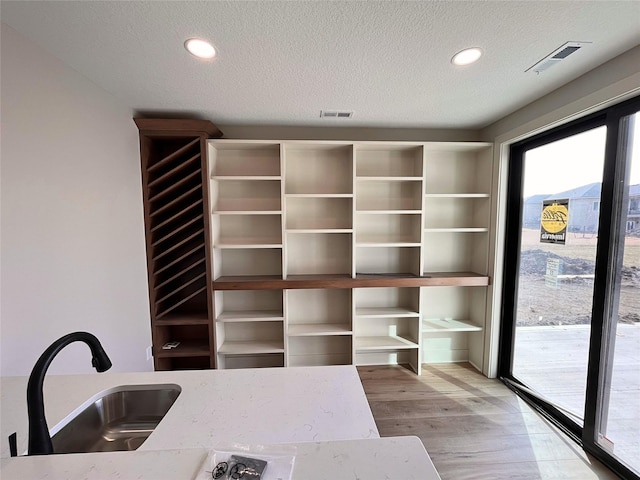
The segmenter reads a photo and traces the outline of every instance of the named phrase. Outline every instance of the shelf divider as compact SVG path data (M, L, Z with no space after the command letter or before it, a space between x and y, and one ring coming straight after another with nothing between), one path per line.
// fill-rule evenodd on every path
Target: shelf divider
M275 180L277 181L281 180L281 176L266 175L262 176L258 175L218 175L211 177L212 180L219 181L271 181Z
M444 227L441 228L425 228L424 231L430 233L481 233L488 232L488 227L450 227L452 228Z
M162 166L170 162L186 152L192 147L198 144L201 138L195 138L186 144L182 147L168 155L151 166L146 170L150 173L156 170Z
M155 326L167 326L190 325L208 325L209 323L208 315L204 312L196 312L194 313L188 313L170 314L163 317L162 319L155 322Z
M336 323L327 323L325 324L289 324L288 331L289 337L308 336L327 336L350 335L354 332L347 323L342 324Z
M201 175L201 170L196 170L193 172L185 176L180 180L168 186L153 196L149 198L149 202L153 202L158 200L185 184L194 177Z
M175 229L160 238L156 240L152 243L152 247L154 247L187 227L193 223L199 220L203 219L204 214L201 214L196 217L189 219L184 223Z
M202 186L200 184L193 187L172 200L161 207L154 210L154 212L149 217L153 217L161 213L187 197L197 191L201 190Z
M425 196L427 198L487 198L491 197L489 193L426 193Z
M179 242L166 249L163 250L155 256L151 258L152 261L156 261L161 258L165 256L189 241L189 240L193 239L199 235L204 233L204 228L202 228L197 231L193 233Z
M156 276L189 256L194 253L198 250L203 248L205 245L204 241L197 245L181 255L172 259L171 262L156 270L155 271Z
M148 183L148 188L152 188L159 183L170 178L171 176L175 175L182 170L188 166L202 155L199 153L181 163L175 167L154 180Z
M356 352L405 349L415 349L419 348L419 344L399 336L357 336L354 341Z
M272 321L284 321L284 316L282 311L270 310L249 310L247 311L223 311L215 320L219 322L249 322Z
M357 176L355 181L375 181L394 182L417 181L422 181L424 177L420 176Z
M186 267L182 269L170 277L154 287L154 290L158 290L178 277L199 265L204 264L205 260L204 258L200 258L195 261Z
M171 306L156 314L156 321L162 318L172 311L192 298L203 292L207 290L207 286L205 285L190 294Z
M398 318L402 317L411 318L415 318L420 316L419 312L410 309L398 307L357 307L355 313L356 317L365 318Z
M156 231L172 221L173 221L185 215L187 211L191 210L202 204L204 199L200 198L184 208L170 217L164 220L150 229L150 234Z
M218 354L229 355L246 355L272 353L284 353L283 343L274 340L272 341L253 341L239 342L241 341L224 342L218 349Z

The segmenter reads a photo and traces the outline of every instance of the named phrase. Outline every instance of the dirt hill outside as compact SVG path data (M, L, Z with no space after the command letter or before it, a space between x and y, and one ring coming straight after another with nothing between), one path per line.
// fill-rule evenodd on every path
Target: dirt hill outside
M522 239L522 250L520 264L518 315L517 326L589 324L591 319L591 308L593 292L593 274L595 270L596 236L569 233L566 245L559 245L539 243L539 230L524 229ZM640 322L640 238L634 236L626 237L624 263L620 288L620 300L618 318L619 323L633 323ZM557 280L545 278L549 258L560 260L561 270Z

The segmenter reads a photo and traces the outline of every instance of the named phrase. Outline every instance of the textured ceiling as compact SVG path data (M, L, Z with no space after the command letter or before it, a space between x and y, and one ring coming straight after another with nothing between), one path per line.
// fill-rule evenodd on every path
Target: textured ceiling
M110 1L1 1L1 19L139 112L186 112L226 125L254 124L460 128L478 128L486 126L640 43L640 1L478 1L368 2ZM523 73L526 69L567 41L593 42L543 74ZM204 63L187 54L182 43L191 36L209 39L220 52L216 60ZM449 60L456 51L478 45L486 52L478 64L455 68ZM354 110L355 114L351 120L319 119L320 109Z

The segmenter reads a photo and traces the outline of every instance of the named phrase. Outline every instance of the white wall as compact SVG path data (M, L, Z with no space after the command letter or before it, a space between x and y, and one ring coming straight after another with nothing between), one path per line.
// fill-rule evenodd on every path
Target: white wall
M146 348L151 342L147 289L142 201L137 130L132 120L132 111L106 92L44 51L3 23L1 34L1 277L0 358L2 375L28 375L38 357L51 342L69 332L85 329L99 338L113 362L112 371L152 371L152 363L146 360ZM76 343L62 351L53 363L50 373L92 372L89 349L83 344Z

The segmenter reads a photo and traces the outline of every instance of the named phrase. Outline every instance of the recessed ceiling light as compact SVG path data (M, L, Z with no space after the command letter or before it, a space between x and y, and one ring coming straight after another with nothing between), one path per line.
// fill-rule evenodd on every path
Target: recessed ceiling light
M455 65L461 66L468 65L475 62L480 59L483 53L481 49L477 47L473 47L461 51L457 53L452 57L451 62Z
M188 52L197 57L203 59L211 59L216 55L216 51L214 47L209 43L205 41L200 39L193 38L187 40L184 45Z

